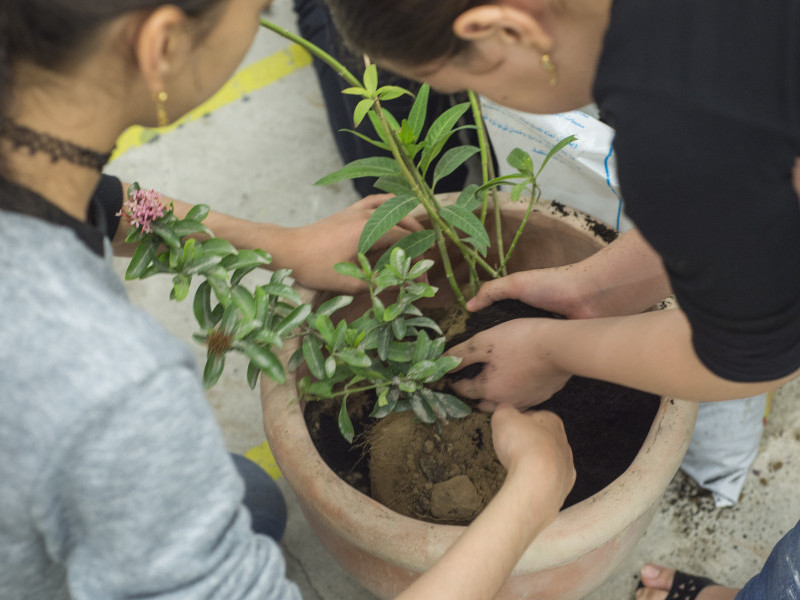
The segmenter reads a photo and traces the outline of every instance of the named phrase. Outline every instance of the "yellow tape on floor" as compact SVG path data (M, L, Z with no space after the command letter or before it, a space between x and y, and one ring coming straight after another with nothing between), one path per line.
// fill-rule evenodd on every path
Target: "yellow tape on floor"
M277 480L281 478L282 474L276 462L267 441L261 445L253 448L245 453L245 457L256 463L268 473L272 479Z
M303 48L295 43L286 48L238 71L219 92L207 101L175 122L163 128L146 128L135 126L128 129L118 139L111 160L115 160L133 148L141 146L190 122L195 121L213 112L277 81L302 68L311 64L311 57Z

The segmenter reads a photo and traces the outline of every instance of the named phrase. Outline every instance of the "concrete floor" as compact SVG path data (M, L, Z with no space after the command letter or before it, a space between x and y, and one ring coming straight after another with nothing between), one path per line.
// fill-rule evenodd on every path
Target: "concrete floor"
M107 170L129 181L137 180L175 198L210 204L214 209L244 218L296 227L337 211L358 199L348 183L317 189L312 182L341 165L328 128L314 73L304 62L286 60L289 43L269 32L261 31L243 66L263 67L256 84L247 78L227 94L221 106L153 139L151 132L132 132ZM800 511L800 496L796 493L800 467L800 402L800 384L794 382L778 392L758 457L747 480L740 503L731 508L715 509L711 498L680 473L671 484L653 522L631 558L592 596L590 600L617 600L632 597L637 569L646 560L659 561L733 585L743 584L762 564L776 540L795 523ZM289 522L283 545L290 577L298 583L307 599L366 600L374 597L340 569L311 533L288 486L280 480L289 504ZM231 451L243 453L264 443L258 394L244 384L243 362L234 362L221 381L208 395ZM204 351L192 342L193 322L190 305L169 303L169 281L157 278L127 285L134 302L159 317L169 330L195 347L200 361ZM290 3L280 0L272 8L271 19L295 30ZM124 272L125 261L117 259L120 273Z

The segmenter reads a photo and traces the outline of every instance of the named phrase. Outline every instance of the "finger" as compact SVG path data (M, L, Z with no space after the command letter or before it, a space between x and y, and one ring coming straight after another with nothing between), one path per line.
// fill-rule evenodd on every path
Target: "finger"
M450 386L460 397L475 400L481 399L482 395L482 387L476 379L466 379L455 382L450 382ZM479 404L478 408L486 412L492 412L493 408L488 406L488 404L495 404L492 402L487 404L487 409L482 409ZM480 403L484 404L485 402Z
M394 196L394 194L383 193L385 194L374 194L367 196L351 205L350 208L367 209L374 209L376 208Z
M469 339L450 348L444 355L454 356L462 359L460 364L453 370L460 370L472 364L479 362L489 363L490 356L493 349L493 345L485 346L481 344L482 334L478 333Z
M425 229L421 223L417 219L413 217L408 216L399 221L398 225L402 228L412 232L421 231Z
M467 303L467 309L472 312L480 310L502 299L514 297L510 293L509 287L511 276L490 281L484 284L480 289L477 295Z
M503 405L498 405L494 402L486 400L479 402L476 408L480 411L486 413L496 413L497 409Z

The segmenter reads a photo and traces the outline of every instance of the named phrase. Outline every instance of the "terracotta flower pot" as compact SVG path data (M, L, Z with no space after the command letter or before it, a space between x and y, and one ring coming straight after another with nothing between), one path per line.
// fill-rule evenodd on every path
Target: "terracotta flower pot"
M289 374L285 385L262 379L262 403L266 436L276 460L288 482L296 494L308 522L328 550L348 572L379 598L393 598L443 555L463 531L464 527L430 524L399 515L343 482L323 461L310 438L297 397L294 374ZM631 552L653 517L662 494L679 467L690 440L697 412L697 404L664 397L644 445L628 469L599 493L562 511L554 522L527 549L497 598L505 599L578 600L599 586ZM510 269L514 270L568 264L589 256L608 241L606 227L585 213L553 203L541 202L532 216ZM505 201L503 221L519 222L523 213L521 207ZM297 343L284 347L285 359L297 349ZM314 296L307 290L301 291L307 301ZM513 228L504 228L509 236Z

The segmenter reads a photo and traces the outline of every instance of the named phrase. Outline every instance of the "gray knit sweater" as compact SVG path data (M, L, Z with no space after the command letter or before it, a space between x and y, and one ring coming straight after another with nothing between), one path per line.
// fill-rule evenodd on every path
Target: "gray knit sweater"
M111 265L80 241L72 229L0 209L0 489L0 596L3 600L118 599L269 599L300 598L297 588L285 579L284 563L277 544L250 531L248 513L242 505L243 485L227 453L203 391L191 352L147 315L130 304Z

